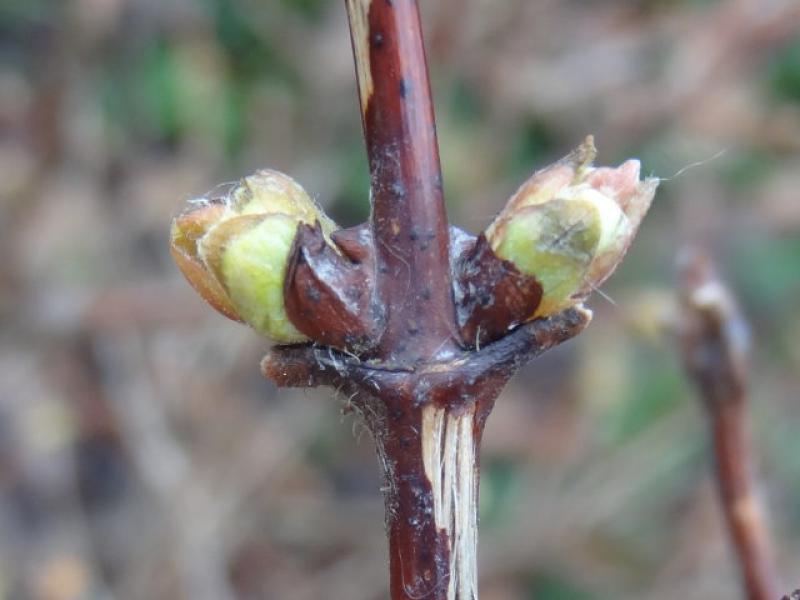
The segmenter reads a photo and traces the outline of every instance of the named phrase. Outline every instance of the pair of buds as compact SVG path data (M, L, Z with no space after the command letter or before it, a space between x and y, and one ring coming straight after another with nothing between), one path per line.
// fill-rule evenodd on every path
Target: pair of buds
M227 317L246 323L264 336L284 345L314 340L359 354L381 336L382 311L373 298L375 266L371 235L367 226L341 230L293 179L274 171L261 171L245 179L223 198L194 200L172 223L171 252L182 273L206 301ZM631 160L615 168L596 168L591 165L596 152L590 137L585 143L563 159L538 172L519 189L487 229L478 238L452 230L453 283L458 322L465 347L493 341L526 320L548 316L584 301L616 268L630 244L655 192L658 179L640 180L639 161Z

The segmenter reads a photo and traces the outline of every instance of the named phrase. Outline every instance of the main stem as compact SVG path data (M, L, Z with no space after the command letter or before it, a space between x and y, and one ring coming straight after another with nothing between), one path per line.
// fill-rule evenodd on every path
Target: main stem
M477 577L477 524L479 471L478 466L478 457L482 428L474 406L462 411L455 411L432 405L424 408L422 418L422 449L425 471L431 479L435 523L450 538L449 577L446 588L448 598L478 599Z
M441 406L433 401L399 418L389 416L378 437L379 454L385 470L386 482L387 525L390 549L390 588L394 600L426 599L435 600L477 600L477 551L478 453L483 424L476 403L457 408Z
M372 210L370 225L375 246L377 299L385 311L386 326L375 354L379 358L408 363L424 362L448 355L457 347L455 336L455 315L450 272L448 227L442 193L442 182L431 95L417 3L413 0L347 0L363 124L371 176Z
M535 320L519 327L496 342L475 351L461 352L451 359L412 366L362 360L340 352L311 345L275 347L262 364L263 373L281 387L331 385L353 399L353 406L360 411L373 434L383 469L390 557L390 587L392 600L477 600L476 554L477 546L478 456L483 427L497 396L515 370L545 351L578 334L589 323L591 313L575 307L549 318Z
M366 412L381 406L384 415L370 419L384 471L390 558L390 587L393 600L473 600L477 598L476 565L477 539L477 448L481 427L475 426L476 397L457 397L458 381L441 388L436 399L425 379L414 374L425 365L452 357L459 351L451 277L448 226L442 194L442 182L431 95L417 3L413 0L346 0L356 67L363 126L371 176L372 210L369 223L375 251L375 305L381 307L385 328L370 358L405 369L389 389L378 389L373 400L361 399Z

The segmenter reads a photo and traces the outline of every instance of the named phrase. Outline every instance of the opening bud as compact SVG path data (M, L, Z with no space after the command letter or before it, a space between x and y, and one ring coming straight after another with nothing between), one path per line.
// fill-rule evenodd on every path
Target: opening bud
M547 316L581 302L611 274L624 256L654 195L658 182L656 178L640 180L640 163L632 159L615 168L596 168L591 165L597 151L590 136L582 145L562 160L536 174L521 187L486 231L485 235L492 249L500 258L510 261L522 273L536 278L542 289L542 297L531 318Z
M209 304L225 316L248 324L261 334L279 343L296 343L308 340L292 323L287 315L284 297L284 284L288 262L299 224L319 225L326 241L337 226L293 179L276 171L264 170L244 179L224 197L193 199L186 210L173 220L171 231L171 255L188 281Z

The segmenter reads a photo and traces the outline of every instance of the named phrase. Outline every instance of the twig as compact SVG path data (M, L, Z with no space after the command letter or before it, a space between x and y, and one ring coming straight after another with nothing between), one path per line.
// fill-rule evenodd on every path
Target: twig
M451 289L449 234L442 193L442 182L432 102L417 3L406 0L347 0L365 138L370 169L373 207L370 220L378 269L375 295L382 306L392 306L385 312L386 326L376 354L382 358L411 361L435 359L435 354L443 356L457 347L453 324L455 311ZM412 343L404 342L410 330L419 329L424 321L425 327Z
M752 452L747 433L747 327L731 295L716 275L709 260L702 255L696 254L686 258L681 267L681 319L679 326L681 351L686 370L697 386L710 420L721 505L739 563L748 600L771 600L778 597L776 578L773 569L768 528L758 496L752 470Z

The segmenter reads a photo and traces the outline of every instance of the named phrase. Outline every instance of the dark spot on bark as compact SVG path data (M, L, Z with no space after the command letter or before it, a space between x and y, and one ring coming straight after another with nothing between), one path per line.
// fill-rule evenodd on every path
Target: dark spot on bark
M389 273L389 267L383 264L379 266L379 271L381 274L385 274Z
M415 241L419 238L419 234L417 229L415 225L411 230L409 234L409 238L411 241Z
M372 43L374 48L379 49L383 48L384 42L384 36L382 32L375 32L372 37Z
M436 238L436 233L432 231L428 231L421 234L414 228L409 236L412 241L422 240L418 247L422 252L428 249L430 245L430 242Z
M314 303L318 303L321 299L321 295L319 291L316 287L308 287L307 290L307 297L310 301Z
M416 335L418 334L420 330L419 326L417 322L413 320L409 320L408 323L408 328L407 330L410 335Z
M401 78L399 84L399 94L402 99L406 99L411 91L411 85L407 82L405 78Z
M414 487L414 493L417 500L417 509L421 512L428 512L429 507L432 503L432 494L430 493L424 488L420 486L421 487Z
M422 290L420 294L420 298L425 301L430 300L431 298L431 292L430 288L427 287Z
M438 174L434 176L433 183L434 187L438 190L442 190L443 186L442 174Z

